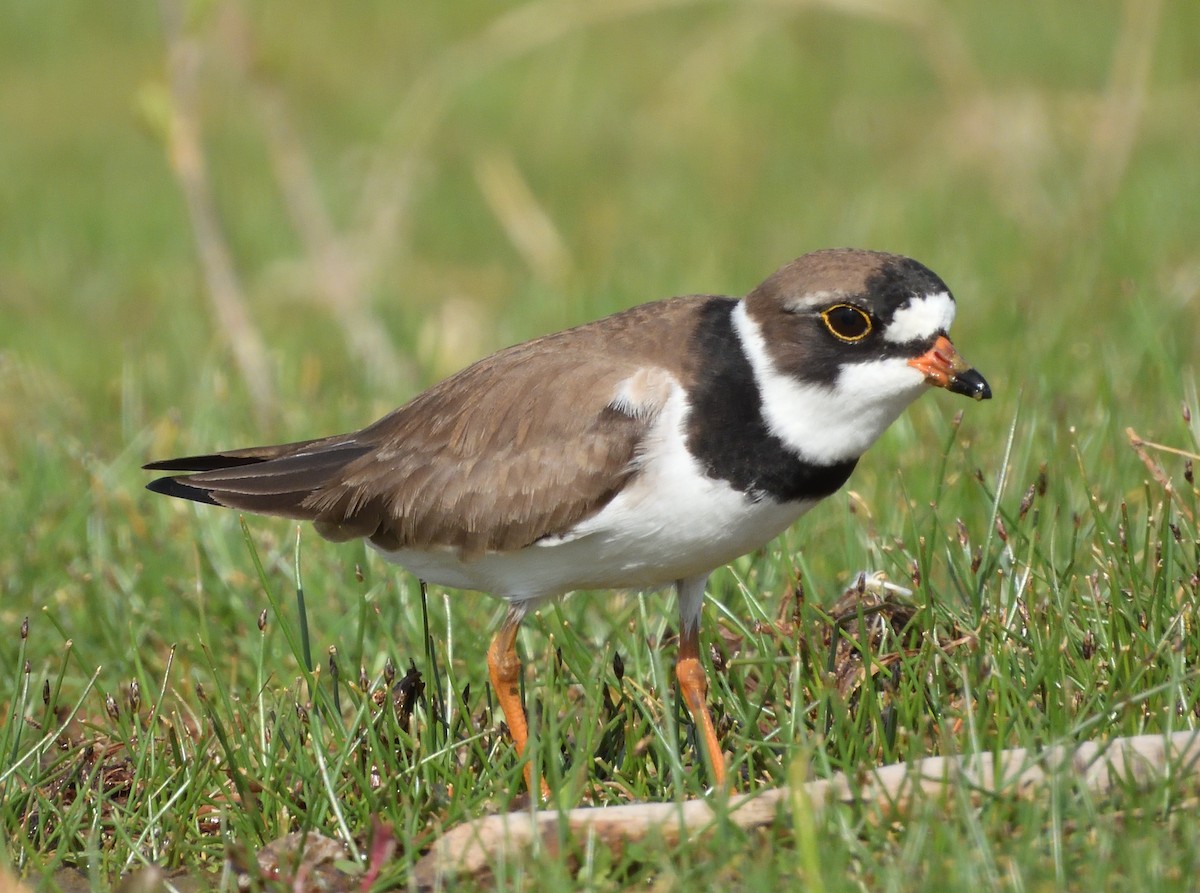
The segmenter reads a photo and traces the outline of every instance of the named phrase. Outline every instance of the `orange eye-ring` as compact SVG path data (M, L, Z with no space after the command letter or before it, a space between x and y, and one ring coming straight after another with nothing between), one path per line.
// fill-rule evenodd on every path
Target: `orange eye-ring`
M830 307L821 313L821 317L829 331L840 340L851 343L860 341L865 338L871 333L873 326L871 318L866 312L859 308L848 304L837 304Z

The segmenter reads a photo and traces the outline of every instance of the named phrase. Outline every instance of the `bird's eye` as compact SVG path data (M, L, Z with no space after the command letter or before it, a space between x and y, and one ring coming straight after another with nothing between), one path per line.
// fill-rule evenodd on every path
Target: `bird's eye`
M871 318L865 311L848 304L837 304L827 309L821 313L821 317L829 331L840 340L848 342L856 342L860 341L869 335L873 326Z

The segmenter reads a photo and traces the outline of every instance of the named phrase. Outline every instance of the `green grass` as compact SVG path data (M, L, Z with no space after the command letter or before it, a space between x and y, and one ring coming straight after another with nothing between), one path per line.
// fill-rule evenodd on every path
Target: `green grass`
M493 712L482 656L500 605L481 596L419 587L356 544L324 544L309 528L174 503L145 493L141 462L166 455L313 436L363 425L446 373L495 348L649 299L690 292L744 293L782 262L815 247L850 244L904 252L937 269L960 299L954 341L991 382L997 399L969 405L941 392L923 398L866 457L846 488L767 549L713 575L704 633L717 647L710 699L741 791L785 784L794 764L819 776L921 757L1193 728L1197 720L1199 499L1181 457L1151 448L1174 492L1150 475L1123 432L1195 453L1200 432L1196 379L1200 165L1198 10L1188 3L1009 4L1001 11L960 1L892 15L773 3L582 4L549 1L500 10L493 4L363 4L334 12L258 4L244 20L220 5L194 4L185 31L203 53L197 102L215 205L277 398L257 407L210 308L187 211L167 158L163 124L172 106L160 18L144 7L9 4L0 13L0 209L0 861L35 887L81 880L99 888L148 863L230 889L233 865L292 830L367 843L375 818L393 827L398 847L379 884L406 885L414 862L442 830L520 801L521 771ZM1192 781L1098 799L1065 782L1014 800L949 796L892 823L868 808L835 807L809 832L787 818L757 833L725 828L684 843L537 854L496 868L503 889L674 887L765 890L800 881L815 889L1189 889L1200 861ZM707 782L689 723L672 696L674 606L665 594L573 596L529 622L520 639L540 764L563 807L702 796ZM830 672L829 610L860 569L878 569L914 591L909 627L865 656L861 678ZM301 149L346 261L334 278L367 298L363 320L341 326L290 206L307 181L277 178L279 148ZM388 705L411 660L422 677L409 717ZM360 338L377 325L397 362L364 362ZM271 142L269 97L282 101L291 133ZM550 225L531 227L516 179ZM837 669L862 637L850 620Z

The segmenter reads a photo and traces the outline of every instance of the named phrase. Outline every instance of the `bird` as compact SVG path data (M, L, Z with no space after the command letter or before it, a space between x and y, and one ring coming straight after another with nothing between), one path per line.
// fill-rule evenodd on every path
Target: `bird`
M508 606L486 652L489 677L520 760L524 759L530 733L519 691L523 670L515 645L520 623L537 606L574 590L676 590L679 628L675 669L680 695L694 720L713 787L727 789L727 764L707 704L708 681L699 656L702 606L709 573L766 544L846 482L860 458L910 403L932 386L980 401L993 396L985 378L964 360L949 338L957 302L938 274L907 256L863 249L837 248L812 251L782 266L745 296L691 295L646 303L579 326L502 349L441 381L362 430L310 440L149 462L144 469L169 473L146 485L156 493L252 513L311 521L320 535L334 542L364 538L379 554L428 583L499 596ZM522 767L531 796L536 798L531 763Z

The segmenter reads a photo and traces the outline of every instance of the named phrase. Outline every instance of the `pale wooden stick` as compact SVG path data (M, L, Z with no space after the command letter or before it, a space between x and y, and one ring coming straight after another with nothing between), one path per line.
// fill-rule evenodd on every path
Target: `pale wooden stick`
M0 893L32 893L32 889L22 884L14 877L0 869Z
M805 784L798 792L786 787L731 798L725 806L704 800L554 811L518 812L481 818L446 832L417 864L413 877L420 888L439 886L444 879L464 875L485 875L497 862L534 846L556 849L561 839L581 841L590 836L614 849L652 835L668 847L685 837L691 838L710 826L718 814L727 813L727 820L743 830L772 824L782 808L808 803L816 814L832 803L870 805L898 819L908 815L914 802L948 794L952 787L966 786L974 796L1022 796L1056 776L1066 776L1094 794L1104 794L1129 783L1140 788L1164 779L1195 775L1200 757L1200 734L1192 730L1167 736L1145 735L1043 750L1015 749L993 754L925 758L912 763L889 765L853 778L843 774Z

